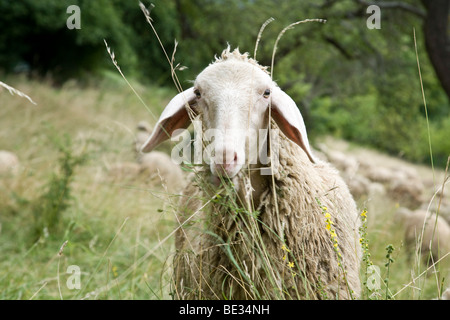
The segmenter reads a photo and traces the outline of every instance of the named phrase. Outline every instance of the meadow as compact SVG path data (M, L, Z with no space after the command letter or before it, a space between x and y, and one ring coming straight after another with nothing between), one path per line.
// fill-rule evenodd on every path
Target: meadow
M48 82L27 81L20 78L12 78L10 84L29 94L38 106L5 91L1 91L0 140L1 149L13 151L20 160L20 169L14 174L4 174L0 180L0 253L0 299L81 299L89 296L99 299L151 299L168 298L166 275L173 239L162 240L174 229L171 202L161 186L144 178L132 181L108 175L110 165L127 160L134 160L133 146L135 129L139 120L150 119L150 114L129 89L113 79L94 88L80 88L74 83L68 83L60 88L52 88ZM140 87L139 90L149 106L158 113L172 92L163 89ZM66 284L71 274L65 273L70 265L77 265L81 273L81 289L70 290ZM51 207L56 207L56 215L48 216ZM60 255L59 250L68 241Z
M116 163L136 160L133 148L137 123L143 119L154 124L153 114L158 115L174 93L173 90L133 83L133 86L145 102L145 107L121 78L112 73L98 83L83 86L72 80L60 87L53 87L50 80L35 81L16 76L7 78L6 82L29 95L38 105L33 105L23 98L1 91L0 128L0 149L12 151L19 157L20 165L16 172L1 174L0 186L0 299L172 299L171 258L174 252L174 231L176 227L174 209L177 199L176 192L168 192L160 181L143 176L113 175L109 169ZM404 245L402 226L394 222L393 215L401 203L385 197L361 199L358 204L361 210L367 209L367 217L364 243L368 243L368 252L372 263L380 268L379 291L376 296L370 296L367 286L363 299L430 299L438 297L448 285L449 258L429 268L409 254ZM364 154L382 164L390 161L399 166L413 165L349 143L346 153ZM415 167L425 181L435 180L437 185L443 181L445 174L441 168L433 170L424 165ZM168 152L171 145L168 141L158 149ZM367 281L363 262L362 279ZM433 193L430 188L426 193L430 200ZM79 272L79 282L73 277L75 272ZM332 139L328 146L337 146ZM330 140L324 139L316 143L326 143Z

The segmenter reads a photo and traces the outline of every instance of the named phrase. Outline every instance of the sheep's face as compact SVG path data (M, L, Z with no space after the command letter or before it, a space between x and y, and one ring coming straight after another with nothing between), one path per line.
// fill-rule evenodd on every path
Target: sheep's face
M197 101L195 109L202 115L204 134L203 139L211 143L209 164L213 175L225 175L229 177L235 176L246 163L256 164L258 151L264 144L267 134L268 120L268 111L273 84L269 75L257 66L244 61L232 60L227 60L210 65L197 76L194 86L194 92Z
M274 83L264 69L253 60L248 58L247 54L241 55L238 50L230 52L228 47L222 54L222 58L209 66L197 76L194 86L176 95L165 108L158 121L153 132L142 147L142 152L149 152L160 143L168 138L178 129L188 127L193 115L187 110L191 108L196 113L202 115L202 128L203 136L201 140L207 149L203 154L207 156L212 174L216 176L223 176L234 177L246 163L255 164L259 163L258 154L267 154L267 137L267 130L270 118L274 120L284 135L303 149L310 161L314 162L309 146L306 130L302 117L294 101Z

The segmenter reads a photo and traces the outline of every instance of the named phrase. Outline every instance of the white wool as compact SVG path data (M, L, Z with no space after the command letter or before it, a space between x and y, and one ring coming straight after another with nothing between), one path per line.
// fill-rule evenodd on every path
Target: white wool
M16 173L18 169L19 165L19 161L17 156L13 153L9 151L4 150L0 150L0 174L11 173Z

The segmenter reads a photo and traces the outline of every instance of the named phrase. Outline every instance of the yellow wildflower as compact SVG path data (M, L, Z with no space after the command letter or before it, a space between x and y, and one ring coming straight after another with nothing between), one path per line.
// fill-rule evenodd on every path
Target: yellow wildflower
M289 262L288 265L291 269L292 268L294 267L294 262Z
M285 245L284 243L281 248L282 250L288 252L289 254L290 251Z
M112 268L113 276L116 277L118 276L117 268L118 270L117 266L113 266Z

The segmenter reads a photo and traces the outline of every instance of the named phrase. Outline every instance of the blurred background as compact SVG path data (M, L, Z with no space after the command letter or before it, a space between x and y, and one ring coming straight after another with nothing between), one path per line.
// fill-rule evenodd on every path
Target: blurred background
M415 162L430 162L425 114L414 47L413 29L415 30L432 136L433 152L437 166L445 166L450 148L450 132L449 97L450 93L449 2L444 0L427 1L413 0L372 2L381 9L380 29L368 29L366 22L372 14L366 12L370 1L358 0L334 1L330 0L314 1L168 0L155 2L151 14L155 28L170 56L173 51L175 38L179 44L176 51L175 61L188 68L177 73L184 87L229 44L253 54L256 38L261 25L270 17L276 19L265 29L256 58L261 64L270 66L273 46L278 33L290 23L307 18L322 18L328 20L326 24L315 23L303 24L285 33L280 42L276 57L274 78L294 99L299 105L312 137L326 133L368 145ZM21 73L32 79L49 78L56 87L73 78L80 84L93 84L100 78L117 74L105 49L103 38L111 46L125 75L144 84L152 83L162 87L173 87L169 65L154 34L145 19L136 1L105 0L87 1L26 0L20 1L0 0L0 75ZM70 15L65 9L73 3L81 8L81 29L69 30L65 24ZM150 2L143 3L151 9Z

